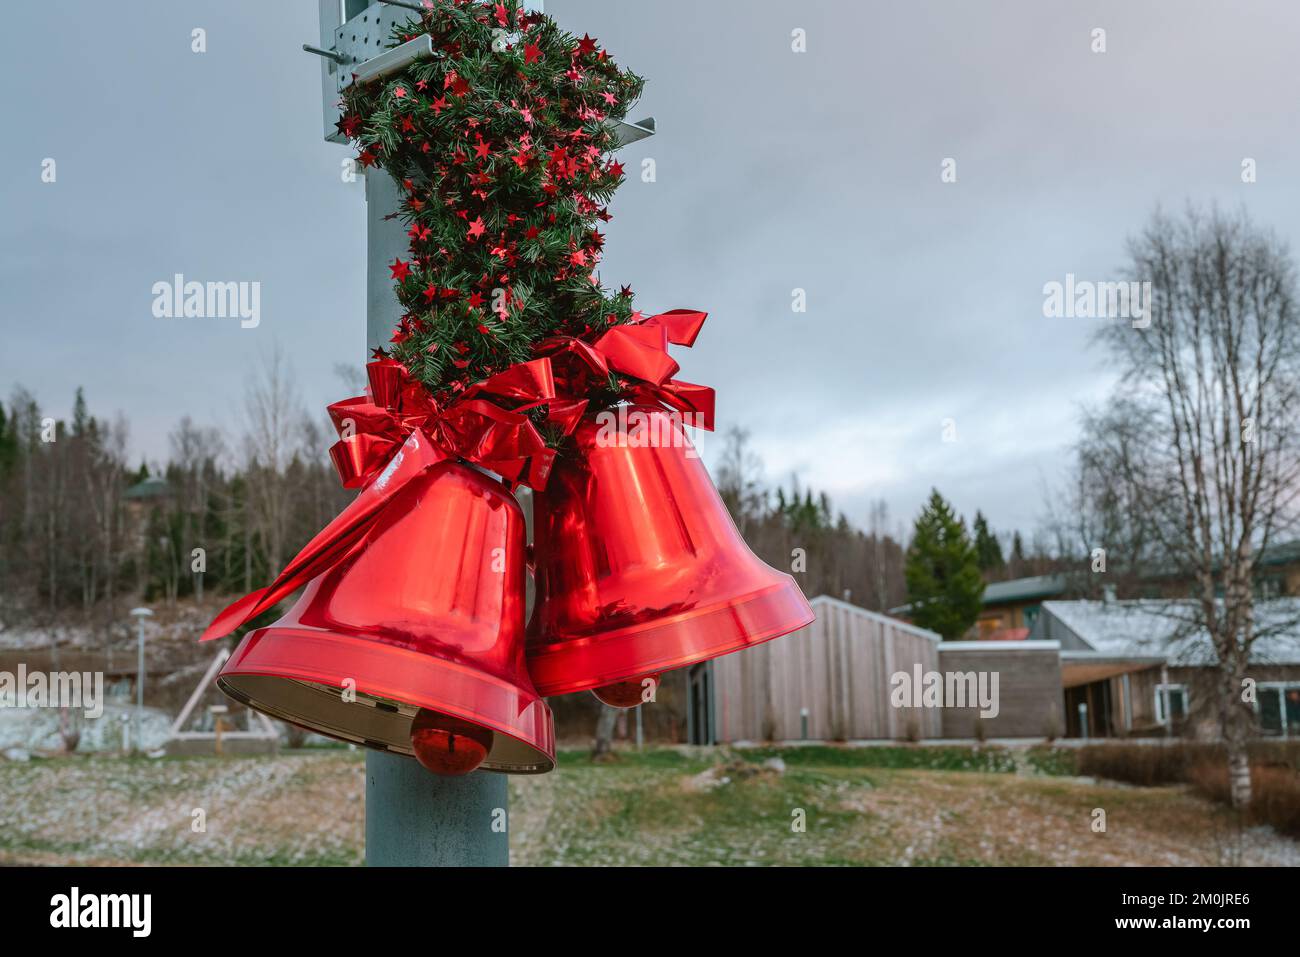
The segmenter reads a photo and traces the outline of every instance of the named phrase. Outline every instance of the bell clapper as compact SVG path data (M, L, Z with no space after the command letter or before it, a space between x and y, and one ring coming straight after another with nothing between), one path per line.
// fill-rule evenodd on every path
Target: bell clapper
M661 672L645 675L593 689L593 693L598 700L612 707L623 709L633 708L646 703L653 703L661 678Z
M416 713L411 726L411 745L418 762L430 772L446 776L458 776L467 774L480 766L491 750L494 735L491 729L423 708Z

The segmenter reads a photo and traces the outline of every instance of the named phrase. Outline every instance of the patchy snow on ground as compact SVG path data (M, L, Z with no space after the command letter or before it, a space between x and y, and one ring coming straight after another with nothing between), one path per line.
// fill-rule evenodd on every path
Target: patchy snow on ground
M105 703L101 716L87 719L81 711L73 710L66 713L56 708L30 708L0 707L0 749L18 748L33 752L59 753L65 749L60 729L67 727L79 730L78 753L121 750L135 732L135 706ZM151 750L162 746L168 738L173 716L156 709L146 708L143 713L143 750Z
M569 752L553 774L511 777L509 825L512 863L522 865L1053 865L1057 866L1210 865L1300 866L1300 844L1266 827L1236 828L1231 815L1183 787L1123 787L1084 778L1000 771L903 769L818 763L791 749L775 760L740 760L728 749L682 751L664 748L596 764ZM365 767L363 752L333 749L261 757L131 759L101 755L0 762L0 863L358 864L363 860ZM1095 828L1098 810L1104 811L1104 829Z

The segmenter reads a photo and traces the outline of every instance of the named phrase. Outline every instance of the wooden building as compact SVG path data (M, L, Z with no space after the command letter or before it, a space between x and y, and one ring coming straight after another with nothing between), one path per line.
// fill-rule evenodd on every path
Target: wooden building
M941 710L941 736L947 739L1004 738L1052 738L1062 735L1065 729L1061 680L1060 645L1054 641L1006 640L961 640L942 643L939 647L939 670L946 676L972 676L990 683L996 675L996 714L982 716L979 708L948 705Z
M1045 601L1032 637L1059 642L1067 737L1145 736L1175 734L1211 739L1218 735L1215 683L1218 675L1211 641L1205 632L1189 624L1194 617L1188 600L1155 599L1122 601ZM1249 675L1256 683L1255 707L1260 735L1287 738L1300 737L1300 598L1290 597L1255 603L1256 638Z
M694 667L689 671L688 732L691 743L789 741L1143 737L1176 735L1217 736L1213 651L1206 634L1178 627L1178 601L1043 601L1030 639L941 641L937 633L822 595L811 602L818 620L799 632ZM1259 734L1287 738L1300 737L1300 597L1257 603L1255 621L1264 634L1256 641L1250 674L1256 681ZM944 699L933 703L895 694L900 683L915 689L923 679L943 682Z
M691 671L687 721L691 743L715 742L933 738L941 734L939 710L890 705L890 675L919 666L926 672L938 668L938 634L827 596L818 596L811 603L818 618L800 631L694 667Z
M1067 590L1066 579L1060 575L1044 575L990 583L985 588L982 599L982 608L974 628L968 637L986 640L1020 639L1026 637L1034 625L1044 600L1063 597Z

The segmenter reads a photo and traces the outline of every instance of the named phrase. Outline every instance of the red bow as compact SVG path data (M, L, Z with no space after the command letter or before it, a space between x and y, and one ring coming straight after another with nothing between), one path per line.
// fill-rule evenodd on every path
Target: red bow
M555 337L538 344L537 353L551 358L557 393L566 397L586 394L592 387L592 378L607 382L612 372L635 380L621 383L620 397L635 402L664 405L693 418L688 424L710 431L714 427L715 393L713 388L670 378L680 367L668 352L668 344L692 346L708 314L693 310L674 310L610 328L594 343L570 337Z
M513 481L539 488L544 486L553 455L529 418L494 401L522 402L525 409L543 404L556 397L549 360L541 359L518 364L472 387L444 410L434 399L395 359L380 359L368 364L369 394L336 402L327 408L341 439L329 451L345 487L364 487L378 475L410 434L419 431L444 458L463 458Z

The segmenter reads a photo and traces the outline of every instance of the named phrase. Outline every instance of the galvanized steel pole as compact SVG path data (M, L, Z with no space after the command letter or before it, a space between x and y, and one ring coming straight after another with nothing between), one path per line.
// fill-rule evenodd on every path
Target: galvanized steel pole
M480 770L459 778L441 778L427 772L413 759L375 751L366 751L366 863L371 866L508 866L507 778L503 774ZM391 16L378 16L387 3L362 0L319 0L320 45L305 44L303 48L322 57L322 83L326 140L342 143L342 137L334 131L339 89L354 76L379 75L429 51L418 49L397 49L370 56L385 39ZM402 311L394 292L388 265L408 252L405 231L400 219L384 219L399 208L398 186L388 174L372 169L366 177L367 227L367 346L371 350L387 343ZM625 142L653 134L653 119L638 125L625 125ZM525 0L523 7L541 12L542 0ZM358 45L354 33L375 41L376 46ZM387 6L414 7L401 2Z
M366 764L366 863L370 866L507 866L509 861L507 823L507 776L501 773L479 770L463 777L447 778L430 774L413 759L367 749ZM383 218L398 209L398 184L386 174L372 169L366 179L367 225L367 349L386 345L402 312L387 265L407 252L407 237L401 220Z

